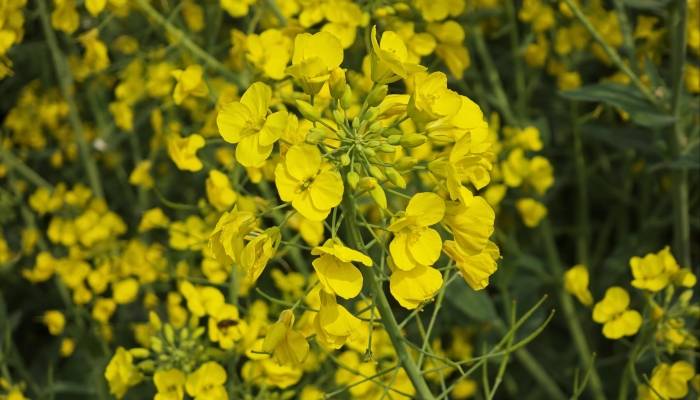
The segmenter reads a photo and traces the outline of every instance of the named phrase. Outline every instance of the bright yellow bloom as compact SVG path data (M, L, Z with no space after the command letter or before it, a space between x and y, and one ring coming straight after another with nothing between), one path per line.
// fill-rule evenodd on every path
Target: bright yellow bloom
M371 36L372 45L371 62L371 76L373 81L379 84L391 83L400 79L407 79L411 74L425 70L425 68L408 60L409 55L407 48L401 37L393 31L385 31L382 35L381 42L377 42L377 37L376 26L373 26Z
M199 317L207 315L211 316L215 316L220 309L225 303L223 294L216 288L209 286L200 286L196 287L186 280L180 283L179 290L185 298L187 302L187 307L193 315Z
M455 17L460 15L463 11L465 6L465 0L416 0L415 3L416 8L420 11L423 17L427 21L439 21L443 20L449 16Z
M151 230L155 228L166 228L170 221L163 211L159 208L153 208L144 212L138 227L138 232L145 232Z
M54 0L54 9L51 15L51 23L53 27L68 34L72 33L79 27L80 17L75 5L75 0Z
M392 295L399 303L403 307L409 309L414 309L433 297L442 286L443 281L441 273L437 269L427 266L419 265L412 269L407 271L396 268L392 273L390 279L390 291Z
M233 18L243 17L247 15L249 11L249 7L253 4L255 4L256 0L220 0L221 8L228 12Z
M316 315L314 321L315 332L317 333L316 338L322 345L334 349L339 349L353 336L358 334L361 329L361 321L355 317L342 306L337 304L335 296L321 291L320 294L320 310Z
M59 354L63 357L70 357L74 352L76 345L75 340L66 337L62 339L59 351Z
M92 16L97 16L105 7L107 3L107 0L86 0L85 3L85 7Z
M149 160L141 160L137 165L132 172L129 177L129 182L130 184L148 189L154 187L154 181L150 173L150 171L153 163Z
M462 105L461 97L455 92L447 88L447 76L441 72L434 72L430 74L424 72L420 72L413 75L414 84L414 88L409 101L408 112L412 119L420 123L426 123L446 117L455 115L460 109Z
M294 213L288 221L290 227L298 231L304 241L309 245L314 247L320 244L324 237L324 227L322 221L312 221L305 218L298 213Z
M372 261L369 257L358 251L344 246L336 239L328 239L323 246L315 247L310 254L319 256L312 263L323 289L326 293L337 295L346 299L353 298L358 295L362 288L363 280L362 273L351 263L359 262L367 266L372 266Z
M481 253L488 243L491 235L494 229L495 213L491 207L483 197L475 196L467 205L455 202L448 202L445 214L445 222L452 231L455 240L463 252L470 255L475 255Z
M341 176L330 164L323 162L320 152L317 147L305 144L291 146L284 158L277 166L275 170L275 181L280 198L284 201L291 202L293 207L303 216L312 221L322 221L327 217L331 209L335 207L341 202L344 188Z
M591 305L593 300L592 295L588 287L589 285L589 275L587 267L582 264L577 264L565 272L563 277L564 281L564 287L567 292L575 296L583 304L587 306Z
M319 92L324 83L328 80L331 71L339 67L343 60L343 49L337 38L332 34L325 32L319 32L314 34L304 33L299 34L295 37L294 48L292 59L292 65L287 68L287 73L293 76L301 85L304 90L307 94L314 95Z
M267 76L275 80L279 80L285 78L285 70L290 59L291 45L291 40L281 30L273 29L267 29L259 35L255 34L249 35L246 39L246 57L254 66L260 70Z
M489 241L481 253L474 255L467 254L455 241L445 241L444 246L444 250L448 256L454 260L456 265L462 276L470 287L475 290L481 290L488 286L490 276L496 272L498 266L497 261L500 257L500 252L498 246Z
M470 56L467 49L464 44L465 35L464 28L455 21L449 20L442 23L430 23L426 29L436 38L438 43L435 49L436 54L444 61L450 72L456 79L461 79L465 70L470 67L471 61Z
M274 256L281 240L281 233L279 227L273 227L264 231L247 243L242 252L240 258L240 264L247 273L247 278L252 284L256 281L262 273L269 260Z
M65 326L66 320L64 315L61 311L55 310L51 310L45 312L42 318L42 322L46 325L48 329L50 334L56 336L61 334Z
M657 365L652 372L651 378L648 385L653 389L654 394L658 393L665 399L680 399L685 398L688 394L688 384L695 374L693 365L685 361L677 361L671 365L664 363Z
M240 101L231 102L223 106L217 116L217 123L220 135L229 143L236 143L236 160L246 167L261 167L269 157L272 151L274 144L284 132L287 121L287 111L279 111L269 114L269 109L272 98L272 92L269 86L261 82L256 82L247 89Z
M114 313L117 307L117 303L113 299L105 298L99 298L94 301L92 310L91 314L94 319L104 324L108 323L109 320Z
M203 364L194 372L188 375L186 381L186 388L187 394L191 396L196 400L226 400L229 398L225 387L227 376L225 369L215 361L210 361Z
M203 97L209 93L208 89L203 79L203 68L199 65L194 64L189 66L184 70L176 70L172 71L172 76L176 79L177 83L173 92L173 99L176 105L180 105L188 96Z
M525 225L528 227L533 228L539 225L540 221L547 215L547 208L541 203L531 198L521 198L516 203L516 208L521 216Z
M133 302L136 298L138 294L139 286L138 281L132 278L128 278L114 283L112 286L114 300L119 304L127 304Z
M234 343L242 339L247 327L246 321L239 319L239 313L237 308L233 305L228 304L224 304L216 310L213 315L209 317L208 324L208 329L209 339L213 342L218 342L220 347L225 350L233 349Z
M184 373L177 369L170 369L166 370L160 370L155 373L153 377L153 380L157 390L154 400L180 400L183 398L185 390L185 383L186 377Z
M173 161L180 170L195 172L201 170L203 165L195 153L205 145L205 141L203 137L197 134L193 134L184 138L177 135L170 136L167 141L167 146L168 154Z
M229 264L239 260L241 254L244 248L244 237L255 228L256 220L255 216L252 212L235 210L223 213L210 236L209 245L215 257L219 262Z
M108 382L111 394L120 399L123 398L128 389L137 384L143 379L142 374L133 363L133 356L130 352L119 346L106 368L104 375Z
M283 365L298 366L303 363L309 351L309 345L303 334L293 328L294 322L294 313L290 310L285 310L281 312L278 321L269 328L262 345L262 351L273 354L272 356L278 364Z
M403 215L397 218L387 229L395 234L389 246L390 252L395 265L399 270L408 271L419 266L431 266L438 260L442 246L442 241L439 233L430 227L440 222L445 214L445 201L435 193L426 192L415 194L410 200Z
M642 318L638 311L628 309L630 300L629 295L625 289L615 286L607 289L604 298L594 306L593 313L593 320L598 323L604 324L603 329L603 335L610 339L619 339L625 336L631 336L637 333L642 323Z
M85 47L85 51L82 62L82 66L92 73L101 71L107 68L110 63L107 47L99 38L98 29L93 29L79 36L79 42Z
M670 251L668 246L657 253L649 253L642 258L635 256L631 258L629 262L634 279L631 282L632 286L653 292L657 292L665 288L670 283L675 274L679 272L680 268Z
M209 175L206 181L206 190L207 198L212 205L219 211L223 211L231 208L237 199L237 194L233 189L230 181L227 175L217 170L210 170Z

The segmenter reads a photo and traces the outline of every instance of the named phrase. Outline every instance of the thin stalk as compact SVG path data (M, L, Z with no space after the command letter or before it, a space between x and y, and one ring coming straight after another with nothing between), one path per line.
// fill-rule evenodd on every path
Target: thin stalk
M10 170L14 170L36 186L52 189L52 185L48 182L40 175L9 151L3 148L0 148L0 159Z
M672 51L671 56L672 90L671 106L675 121L670 140L673 159L679 159L683 154L687 141L683 119L681 103L682 95L683 73L686 55L687 0L675 0L671 6L670 13L670 44ZM688 171L684 168L675 169L673 174L674 234L676 252L683 266L691 266L688 185Z
M191 40L185 32L176 27L151 6L147 0L134 0L135 4L150 18L157 24L163 28L176 41L196 57L198 58L209 67L236 84L241 87L245 87L244 83L241 78L199 46Z
M369 289L374 299L386 331L389 336L395 350L402 365L413 385L417 394L417 398L424 400L433 400L434 397L424 378L422 373L409 353L404 341L404 337L398 325L382 287L375 275L374 268L361 268L364 280L368 283ZM356 223L356 219L355 215L356 211L354 203L347 193L344 197L342 206L344 211L348 216L344 221L349 243L355 248L364 248L360 234L359 227Z
M78 109L73 95L74 87L73 77L63 53L59 47L57 39L50 22L48 10L46 4L46 0L38 0L38 4L41 21L45 37L51 53L57 78L62 94L68 105L69 111L69 119L81 156L82 163L87 175L90 186L95 196L100 198L104 198L104 193L102 187L98 169L87 142L85 138L83 126L80 118Z
M563 0L572 11L576 17L591 35L596 42L601 46L603 50L617 68L630 78L631 81L650 102L662 110L667 108L662 103L641 80L637 74L624 62L618 52L606 42L602 36L596 29L578 6L573 0Z
M520 45L520 38L518 30L518 22L516 14L514 1L505 1L505 7L510 27L509 32L509 37L513 63L514 63L514 80L516 92L516 103L515 103L517 114L523 118L526 114L527 94L525 77L523 64L523 60L519 51Z
M583 150L583 144L581 134L580 126L577 122L578 106L574 101L571 105L573 144L573 149L575 164L577 199L577 210L576 214L577 220L577 236L576 245L578 262L582 263L588 266L589 258L588 256L589 248L590 223L586 165Z
M563 285L559 284L557 287L559 294L559 301L562 307L565 319L574 340L574 344L578 352L583 367L590 366L591 374L591 390L593 397L597 400L605 400L605 396L601 379L593 363L593 358L587 342L585 334L582 328L571 296L562 289ZM552 231L548 220L544 219L541 223L540 230L544 240L548 261L553 274L561 281L562 273L562 266Z
M634 71L638 73L636 66L636 54L631 25L625 8L624 0L614 0L613 3L618 15L618 18L623 37L623 46L629 61Z

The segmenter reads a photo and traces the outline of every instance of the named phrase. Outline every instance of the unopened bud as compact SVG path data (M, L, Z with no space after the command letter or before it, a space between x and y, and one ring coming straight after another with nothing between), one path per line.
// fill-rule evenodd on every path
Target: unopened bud
M407 134L402 137L400 142L403 147L408 148L412 148L420 146L426 142L426 138L424 135L416 134Z
M346 178L349 185L353 190L356 189L360 180L360 177L358 173L354 171L351 171L347 174Z
M149 373L154 371L155 369L155 362L152 360L145 360L137 364L137 366L142 372L146 372Z
M133 356L137 358L147 358L150 354L149 350L144 348L136 347L138 348L135 348L129 349L129 353Z
M349 155L347 153L343 153L340 158L340 162L342 166L346 166L350 164L351 160Z
M323 129L319 128L311 128L307 133L306 138L305 138L308 143L316 144L322 142L326 137L325 131Z
M344 95L346 87L346 81L345 72L340 68L336 68L331 71L329 79L329 86L331 94L334 99L340 99Z
M168 343L173 344L175 343L175 333L173 328L171 324L166 324L163 331L166 339Z
M396 145L400 144L402 137L402 135L392 135L387 138L387 142L392 145Z
M376 185L375 187L370 190L370 195L380 208L385 209L387 208L387 202L386 195L384 191L380 185Z
M350 108L352 105L352 92L349 86L346 85L345 90L340 100L341 104L341 107L346 110Z
M377 148L377 150L383 153L393 153L396 151L396 147L390 144L384 143Z
M157 353L161 353L163 350L163 344L161 339L157 337L150 337L150 347L153 351Z
M378 186L377 180L375 178L369 177L364 177L360 179L359 184L358 186L360 190L370 190L374 188L376 186Z
M312 121L316 121L320 119L321 115L319 111L314 108L311 104L305 101L301 100L296 100L296 104L298 109L302 115L304 117Z
M400 136L402 135L402 131L399 129L395 127L385 128L381 133L383 135L381 136L388 137L396 135Z
M333 114L334 120L338 125L342 125L343 124L345 120L345 116L344 112L338 109L334 109L336 110L333 110Z
M366 99L367 104L371 107L374 107L378 105L383 101L386 96L388 92L388 85L381 85L374 88L368 95Z
M402 175L395 169L391 167L387 167L386 169L385 167L385 173L390 182L391 182L398 187L404 189L406 186L406 182Z
M405 171L410 169L414 167L417 163L417 160L413 157L407 156L399 159L394 165L395 168L400 171Z
M377 179L377 180L382 181L386 179L386 177L380 168L379 168L375 165L370 165L369 170L370 175L371 175Z

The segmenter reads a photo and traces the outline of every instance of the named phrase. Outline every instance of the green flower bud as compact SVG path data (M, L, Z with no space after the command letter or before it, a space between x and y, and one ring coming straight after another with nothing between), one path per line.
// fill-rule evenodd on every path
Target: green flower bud
M175 333L173 328L171 324L166 324L163 331L166 339L168 343L173 344L175 343Z
M381 85L375 87L368 95L366 99L367 104L371 107L374 107L380 104L384 99L388 93L388 85Z
M306 137L306 141L309 143L316 144L322 142L326 137L326 133L323 129L314 127L310 129L307 133Z
M346 85L345 90L342 97L341 98L341 107L346 110L349 109L352 105L352 92L349 86Z
M407 134L402 137L401 141L401 145L405 148L412 148L417 147L425 143L427 139L424 135L416 134Z
M402 137L402 135L392 135L387 138L388 143L392 145L396 145L400 144Z
M344 124L345 120L345 113L339 109L334 109L333 112L334 121L339 125L340 125Z
M312 121L320 120L321 116L320 111L316 109L309 103L305 101L301 100L296 100L297 109L299 110L302 116Z
M369 173L378 180L381 181L385 180L386 178L385 174L382 172L380 168L375 165L370 165L369 169Z
M150 354L149 350L144 348L137 348L139 347L135 348L129 349L129 351L134 357L139 358L147 358Z
M380 185L375 185L370 191L370 195L380 208L385 209L387 208L387 202L386 195L384 191Z
M343 153L340 158L340 162L342 166L348 166L351 162L350 156L346 153Z
M404 157L403 157L396 163L394 165L395 168L400 171L404 171L408 170L412 168L417 164L417 160L413 157L408 156Z
M406 182L402 175L395 169L391 167L387 167L386 169L385 167L385 173L390 182L391 182L398 187L404 189L406 186Z
M150 336L150 347L154 352L158 353L162 353L163 349L163 343L161 339L157 337L152 336L151 338Z
M346 87L346 79L345 72L341 68L337 68L332 70L329 78L329 86L331 94L334 99L340 99L344 95Z
M353 190L357 188L358 182L360 181L360 177L358 173L354 171L351 171L347 174L346 178L348 183Z
M396 151L396 147L390 144L384 143L377 148L377 150L383 153L393 153Z
M155 371L155 362L152 360L145 360L137 364L137 366L142 372L146 372L149 373Z

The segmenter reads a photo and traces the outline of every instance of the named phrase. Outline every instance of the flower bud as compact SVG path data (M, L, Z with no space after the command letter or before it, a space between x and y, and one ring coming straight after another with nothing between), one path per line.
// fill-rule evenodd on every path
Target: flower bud
M333 110L333 114L334 120L338 125L342 125L345 121L345 116L344 112L338 109L334 109L336 110Z
M398 162L394 164L395 168L400 171L404 171L408 170L412 168L417 164L417 160L413 157L408 156L400 158Z
M380 185L375 185L370 191L370 195L380 208L385 209L387 208L387 202L386 195L384 191Z
M157 337L150 337L150 347L153 351L157 353L161 353L163 350L163 343L161 339Z
M340 158L340 162L342 166L348 166L351 162L350 156L346 153L343 153Z
M420 146L426 142L426 138L424 135L416 134L407 134L402 137L401 141L401 145L405 148L412 148Z
M360 177L358 173L354 171L351 171L347 174L346 178L348 183L352 189L356 189L358 184L360 180Z
M349 109L352 105L352 92L349 86L346 85L345 90L342 97L341 98L341 107L346 110Z
M145 360L137 364L137 367L143 372L150 373L154 371L155 371L155 362L152 360Z
M173 328L171 324L166 324L163 331L166 339L168 343L173 344L175 343L175 333Z
M377 148L377 150L383 153L393 153L396 151L396 147L390 144L384 143Z
M386 178L385 174L375 165L370 165L369 169L369 173L378 180L381 181L385 180Z
M132 356L136 358L147 358L150 354L149 350L144 348L136 347L138 348L135 348L129 349L129 354L130 352Z
M312 121L318 121L321 117L320 111L316 110L311 104L305 101L301 100L296 100L297 109L298 109L302 116Z
M316 144L322 142L326 137L326 133L323 129L314 127L310 129L307 133L306 137L306 141L309 143Z
M371 107L374 107L380 104L384 99L388 93L388 85L381 85L375 87L368 95L366 99L367 104Z
M358 188L361 190L370 190L376 186L378 185L377 181L375 178L369 177L364 177L359 180L359 183Z
M406 186L406 182L402 175L395 169L391 167L387 167L386 169L385 167L385 173L390 182L391 182L398 187L404 189Z
M396 145L400 144L402 137L402 135L392 135L387 138L387 142L392 145Z
M329 79L329 86L331 94L334 99L340 99L344 95L346 87L346 79L345 72L340 68L336 68L331 71Z

